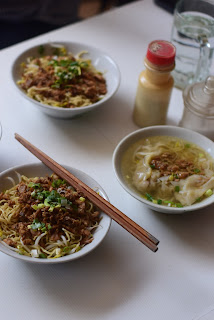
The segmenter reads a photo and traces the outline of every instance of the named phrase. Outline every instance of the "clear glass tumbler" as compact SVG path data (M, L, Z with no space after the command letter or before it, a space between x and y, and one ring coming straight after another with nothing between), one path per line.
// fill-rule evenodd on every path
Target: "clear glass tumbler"
M174 77L176 87L183 89L189 84L196 82L204 81L209 74L212 61L214 45L214 1L204 0L180 0L176 5L174 15L174 20L171 37L171 42L176 46L176 65L175 69L172 73Z

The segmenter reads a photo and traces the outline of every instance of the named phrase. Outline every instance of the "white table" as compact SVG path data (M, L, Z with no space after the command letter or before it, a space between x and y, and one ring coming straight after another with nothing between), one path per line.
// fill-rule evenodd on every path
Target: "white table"
M114 148L123 137L137 128L132 120L133 103L136 91L138 74L143 68L143 61L148 43L156 38L169 40L172 21L172 15L158 7L150 0L136 2L84 21L69 26L5 49L0 52L0 68L1 72L0 91L1 100L0 107L0 119L3 129L3 135L0 145L0 172L12 166L39 161L14 139L14 132L18 133L48 154L58 162L70 165L86 172L103 186L113 204L160 240L158 253L153 253L113 221L109 233L101 245L89 255L71 263L48 266L42 265L27 264L0 253L0 285L1 291L0 306L1 318L6 320L11 319L51 320L55 319L90 320L146 320L191 320L214 306L214 244L213 227L214 223L213 206L205 210L185 215L173 216L154 212L127 194L118 183L114 175L111 161ZM10 70L13 59L27 47L49 40L68 40L82 42L95 46L109 53L118 62L122 78L120 87L116 95L100 109L80 118L72 120L58 120L47 116L37 110L14 89L10 76ZM169 124L176 125L180 119L183 107L181 91L174 89L169 110Z

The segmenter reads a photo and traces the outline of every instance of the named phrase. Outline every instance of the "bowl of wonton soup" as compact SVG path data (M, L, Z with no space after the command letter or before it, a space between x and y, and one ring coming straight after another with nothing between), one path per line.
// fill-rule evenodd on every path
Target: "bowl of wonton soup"
M214 143L206 137L194 131L180 127L170 126L154 126L140 129L131 133L122 139L114 150L113 157L113 166L116 177L123 188L132 196L154 210L159 212L177 214L201 209L210 205L214 202Z

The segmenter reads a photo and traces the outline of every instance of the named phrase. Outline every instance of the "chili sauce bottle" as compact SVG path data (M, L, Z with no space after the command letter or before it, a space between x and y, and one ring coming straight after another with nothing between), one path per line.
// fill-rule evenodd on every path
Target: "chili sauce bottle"
M145 70L141 72L139 78L133 114L133 121L140 127L144 127L156 125L162 125L166 124L166 120L170 98L174 82L171 72L175 66L175 47L170 42L162 40L151 41L148 47L146 56L144 60Z

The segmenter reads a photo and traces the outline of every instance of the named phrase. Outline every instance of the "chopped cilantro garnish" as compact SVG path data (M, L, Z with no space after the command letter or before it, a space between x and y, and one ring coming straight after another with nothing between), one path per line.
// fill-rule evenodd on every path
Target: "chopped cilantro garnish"
M194 173L197 173L195 174L200 173L200 169L196 168L194 169Z
M47 257L44 253L40 253L42 254L39 254L39 258L47 258Z
M36 189L40 189L41 188L41 184L39 183L30 182L28 185L28 187Z
M81 75L82 71L82 69L90 67L89 66L88 62L82 61L83 62L76 61L69 59L63 59L58 61L54 59L49 62L49 65L53 65L51 66L56 67L55 72L56 79L53 85L52 84L52 88L59 88L63 85L68 85L69 81L76 77Z
M153 198L150 194L146 193L145 195L146 195L147 200L152 201L153 199Z
M60 87L60 83L54 82L56 83L50 86L53 88L59 89Z
M175 192L179 192L180 191L180 187L179 186L175 186Z
M183 207L182 204L178 203L176 203L175 206L179 208Z
M38 53L41 55L44 53L45 49L43 45L40 45L38 48Z
M54 48L53 53L53 54L57 56L61 55L60 48Z
M158 199L157 202L158 204L162 204L162 200L160 199Z
M31 225L31 229L34 230L39 230L45 227L45 223L41 222L37 219L34 219L33 223Z
M54 180L52 183L52 186L55 187L59 187L61 185L65 184L65 180L57 179L58 180Z
M72 205L73 208L76 212L78 210L78 206L76 205Z

